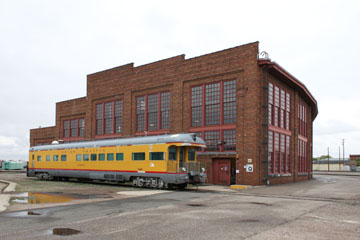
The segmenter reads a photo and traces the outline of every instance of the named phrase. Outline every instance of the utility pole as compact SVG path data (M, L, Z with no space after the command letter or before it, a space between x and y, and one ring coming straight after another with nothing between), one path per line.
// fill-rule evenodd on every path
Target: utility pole
M343 151L343 165L345 168L345 143L344 145L345 139L342 139Z
M330 171L330 167L329 156L329 146L327 150L328 150L328 155L327 153L328 157L328 173Z
M341 147L339 145L339 160L338 158L339 164L339 171L341 171L341 166L340 153L341 149L340 151Z

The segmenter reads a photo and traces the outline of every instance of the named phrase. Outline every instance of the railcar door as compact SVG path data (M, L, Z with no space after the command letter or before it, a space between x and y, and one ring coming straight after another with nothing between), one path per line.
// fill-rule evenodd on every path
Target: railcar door
M170 146L168 149L168 155L167 164L168 162L167 168L167 172L174 173L176 173L178 169L177 152L177 147L175 146Z
M31 165L33 169L34 167L34 153L32 153Z

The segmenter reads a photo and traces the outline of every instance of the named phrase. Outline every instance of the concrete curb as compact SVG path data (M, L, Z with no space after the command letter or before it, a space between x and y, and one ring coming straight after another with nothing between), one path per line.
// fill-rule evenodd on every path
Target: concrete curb
M0 195L0 212L2 212L6 210L9 205L10 197L10 195L4 194L5 195Z
M3 180L0 180L0 182L7 184L9 185L2 191L5 192L14 192L16 187L16 183Z
M231 184L230 189L236 190L241 189L246 190L247 189L252 188L252 186L246 185L232 185Z
M324 175L341 176L351 176L360 177L360 172L313 172L313 175Z

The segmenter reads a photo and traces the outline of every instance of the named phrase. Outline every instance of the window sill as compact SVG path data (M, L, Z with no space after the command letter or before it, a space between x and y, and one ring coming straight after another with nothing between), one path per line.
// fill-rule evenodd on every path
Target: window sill
M286 174L268 174L269 177L290 177L293 175L290 173Z
M113 138L117 138L122 136L121 133L116 133L118 134L111 134L101 135L97 135L96 134L95 139L100 139Z
M306 173L298 173L298 176L308 176L310 174Z
M168 134L170 132L169 129L164 129L166 130L162 130L146 131L137 132L136 131L135 136L143 136L158 135Z
M221 156L226 155L235 155L238 153L236 152L197 152L198 155L223 155Z
M68 138L63 138L62 140L67 142L76 141L83 141L84 139L84 137L72 137Z

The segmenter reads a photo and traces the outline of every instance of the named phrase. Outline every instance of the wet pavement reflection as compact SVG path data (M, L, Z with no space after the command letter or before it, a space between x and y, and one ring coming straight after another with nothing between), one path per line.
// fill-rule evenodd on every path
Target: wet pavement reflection
M26 192L16 195L12 196L11 201L11 203L18 204L36 204L55 203L68 202L74 200L86 199L103 198L110 198L112 197L108 195L94 194L91 195L87 194L63 193L64 192Z

